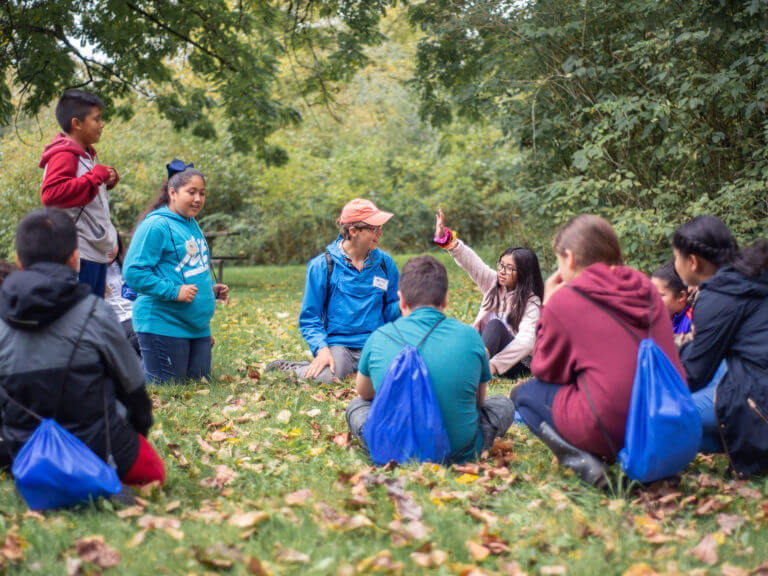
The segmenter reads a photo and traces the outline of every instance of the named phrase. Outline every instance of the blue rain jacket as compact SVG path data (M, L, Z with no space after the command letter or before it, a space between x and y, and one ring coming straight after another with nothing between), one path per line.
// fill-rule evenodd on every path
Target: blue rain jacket
M328 317L325 323L323 318L327 292L327 265L325 253L321 253L310 261L307 267L304 297L299 318L300 332L315 356L318 349L328 346L338 345L356 349L362 349L370 334L379 327L400 317L398 293L399 273L393 258L377 248L371 252L362 270L358 271L343 255L340 250L341 237L326 247L334 262L328 301ZM381 264L383 260L387 271Z

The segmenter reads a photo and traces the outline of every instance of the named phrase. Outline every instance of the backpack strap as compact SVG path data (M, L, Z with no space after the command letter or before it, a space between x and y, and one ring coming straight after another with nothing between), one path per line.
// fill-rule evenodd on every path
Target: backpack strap
M638 342L642 339L628 324L593 298L580 289L571 285L567 286L574 292L580 295L585 299L591 302L614 320L632 336ZM651 303L650 310L650 319L652 320L653 311L652 304L652 300L649 295L649 299ZM652 327L649 321L649 338Z
M382 255L381 266L388 283L388 272L385 260ZM386 311L387 301L387 290L384 290L382 295L383 301L382 303L383 307L382 312Z
M334 262L330 252L326 249L324 253L327 267L326 282L326 292L323 309L323 318L324 326L327 330L328 307L330 296L331 282L334 266Z
M420 341L415 348L419 349L435 329L446 317L442 316L430 329Z
M592 412L595 417L599 427L615 459L618 460L618 452L611 438L603 424L598 414L582 373L579 373L577 376L580 380Z

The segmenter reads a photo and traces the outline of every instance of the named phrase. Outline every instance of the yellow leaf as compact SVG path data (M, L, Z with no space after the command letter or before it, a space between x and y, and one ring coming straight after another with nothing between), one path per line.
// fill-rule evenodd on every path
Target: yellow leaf
M474 482L480 477L473 474L464 473L466 474L463 474L455 480L457 483L464 484L469 484Z

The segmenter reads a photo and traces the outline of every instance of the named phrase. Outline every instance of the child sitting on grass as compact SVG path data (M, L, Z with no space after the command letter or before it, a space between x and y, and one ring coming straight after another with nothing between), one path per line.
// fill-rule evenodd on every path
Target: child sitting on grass
M106 462L109 439L120 479L127 484L142 484L154 481L164 482L165 470L162 461L145 438L152 424L152 405L144 386L141 367L113 313L102 299L90 294L89 286L78 283L77 271L79 260L77 231L71 217L57 209L44 209L28 214L16 229L17 260L21 270L11 275L0 288L0 404L3 444L12 460L39 424L26 410L53 420L77 437ZM127 410L118 410L118 400Z
M657 268L651 275L651 281L658 290L672 320L673 331L676 336L689 334L692 330L693 309L689 301L690 294L688 288L675 270L673 261Z
M700 450L704 452L726 452L735 471L741 477L768 469L768 241L762 239L741 250L724 222L715 216L703 215L692 219L676 231L673 240L676 270L687 285L699 287L699 295L693 314L696 333L695 338L681 349L680 356L694 400L702 419L703 433Z
M214 313L216 298L228 303L228 288L223 284L214 284L210 270L209 249L203 232L195 219L205 204L206 192L204 175L192 165L175 159L167 167L168 177L150 211L137 227L126 256L123 272L126 283L139 294L133 306L133 324L138 336L147 381L162 384L209 377L211 370L211 340L210 321Z

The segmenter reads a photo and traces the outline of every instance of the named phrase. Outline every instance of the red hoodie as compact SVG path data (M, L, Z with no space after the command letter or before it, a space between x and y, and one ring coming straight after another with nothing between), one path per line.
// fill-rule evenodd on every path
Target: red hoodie
M626 423L633 385L639 343L607 313L567 286L559 290L542 309L531 368L533 375L541 381L564 385L556 394L552 409L554 423L557 430L566 440L578 447L598 455L613 456L588 402L581 381L585 380L596 409L618 452L623 447ZM629 325L642 339L648 336L649 314L649 295L653 303L653 339L666 354L684 379L685 374L679 360L670 318L658 292L646 276L630 268L595 263L569 284L583 291Z
M99 192L99 186L110 178L108 167L98 164L78 176L78 169L81 157L96 162L96 151L90 145L86 151L76 142L66 134L60 132L50 144L45 147L39 166L46 169L42 186L42 202L44 206L52 206L60 208L68 208L88 205ZM115 186L116 182L107 189Z

